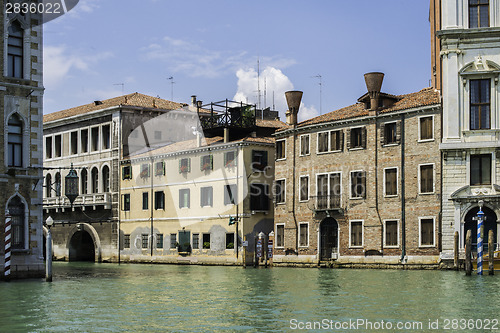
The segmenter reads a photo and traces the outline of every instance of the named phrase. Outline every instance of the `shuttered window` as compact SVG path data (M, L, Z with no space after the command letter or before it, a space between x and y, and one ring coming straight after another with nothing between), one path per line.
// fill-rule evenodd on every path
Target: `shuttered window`
M351 198L365 198L366 196L366 172L364 171L354 171L352 172L351 173Z
M385 169L385 195L388 196L394 196L398 194L397 177L397 168L388 168L390 169Z
M394 220L390 220L392 221L385 221L385 246L398 246L398 221Z
M359 247L363 246L363 225L362 221L351 221L350 224L351 233L350 238L350 246L353 247Z
M434 169L433 165L421 165L420 168L420 193L430 193L434 192Z

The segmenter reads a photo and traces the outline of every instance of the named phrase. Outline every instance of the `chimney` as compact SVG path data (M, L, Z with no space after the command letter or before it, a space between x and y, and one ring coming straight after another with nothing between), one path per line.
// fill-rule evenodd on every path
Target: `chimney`
M370 99L370 110L378 110L378 101L384 76L384 74L380 72L372 72L364 74L365 81Z
M288 91L284 93L287 101L288 109L286 113L286 122L288 125L295 126L297 125L297 116L299 109L301 100L303 93L302 91Z
M191 104L193 107L197 107L197 99L196 95L192 95L191 98Z
M225 127L224 130L224 143L228 143L229 141L229 128Z

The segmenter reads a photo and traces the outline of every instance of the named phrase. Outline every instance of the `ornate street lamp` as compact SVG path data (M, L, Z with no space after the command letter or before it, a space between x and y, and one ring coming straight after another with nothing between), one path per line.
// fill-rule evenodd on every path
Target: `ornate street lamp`
M65 178L65 195L69 200L72 206L79 193L79 178L77 174L75 169L73 168L73 164L71 164L71 168L68 174Z

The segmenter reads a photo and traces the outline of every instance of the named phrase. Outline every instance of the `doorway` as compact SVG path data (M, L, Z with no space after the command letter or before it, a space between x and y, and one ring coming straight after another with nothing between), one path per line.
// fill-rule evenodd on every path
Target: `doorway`
M332 254L338 254L338 224L336 220L330 217L327 217L321 222L320 227L320 260L332 260Z

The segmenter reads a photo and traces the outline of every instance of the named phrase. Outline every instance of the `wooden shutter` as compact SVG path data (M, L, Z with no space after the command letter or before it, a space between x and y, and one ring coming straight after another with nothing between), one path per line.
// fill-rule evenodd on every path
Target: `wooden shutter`
M386 144L387 141L386 138L385 123L381 123L383 124L380 124L380 143L382 146Z
M342 151L343 151L344 143L344 132L343 130L339 130L339 150Z
M362 193L362 197L365 198L366 198L366 173L367 172L363 171L361 173L361 177Z
M396 124L396 143L399 144L401 143L401 121L397 121Z
M367 140L367 128L365 127L364 126L361 130L361 146L364 148L366 148Z
M346 132L346 137L347 135L346 142L346 147L347 149L351 149L351 129L347 129Z

